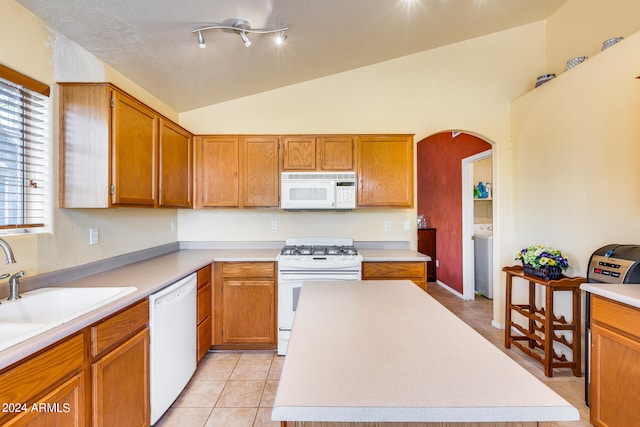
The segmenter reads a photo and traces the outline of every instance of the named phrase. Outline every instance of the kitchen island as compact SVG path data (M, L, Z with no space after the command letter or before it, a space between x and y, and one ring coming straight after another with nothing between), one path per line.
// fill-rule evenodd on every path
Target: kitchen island
M301 294L289 346L272 412L272 419L286 426L377 426L379 422L391 426L474 425L537 425L549 421L579 420L578 410L486 340L435 300L407 280L394 281L306 282Z

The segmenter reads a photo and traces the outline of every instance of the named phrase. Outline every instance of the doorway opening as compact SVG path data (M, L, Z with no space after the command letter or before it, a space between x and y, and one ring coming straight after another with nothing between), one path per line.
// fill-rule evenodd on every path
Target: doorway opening
M462 159L462 232L463 298L467 300L475 299L475 295L479 294L489 299L493 299L493 186L492 149Z

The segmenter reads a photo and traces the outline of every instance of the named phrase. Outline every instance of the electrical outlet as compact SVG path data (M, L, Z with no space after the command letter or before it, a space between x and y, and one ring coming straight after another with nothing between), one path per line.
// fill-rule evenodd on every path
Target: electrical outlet
M436 267L439 267L439 261L437 258L435 262Z
M176 231L176 222L175 220L171 220L171 231L174 232Z
M99 244L99 229L97 228L90 228L89 244L91 245L95 245Z
M410 220L404 220L403 223L403 229L406 231L410 231Z
M271 229L272 231L276 231L278 228L278 221L274 219L272 219L271 222Z
M387 231L391 231L391 221L386 220L388 221L384 221L384 230Z

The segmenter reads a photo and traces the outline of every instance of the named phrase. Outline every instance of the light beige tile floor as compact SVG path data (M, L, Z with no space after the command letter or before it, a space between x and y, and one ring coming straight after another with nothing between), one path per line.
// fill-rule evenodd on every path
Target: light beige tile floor
M208 354L198 367L196 372L184 391L155 426L160 427L279 427L279 423L270 420L273 401L284 359L273 352L216 352ZM465 301L436 284L429 283L428 290L430 294L499 348L579 409L582 419L576 422L552 423L549 427L576 427L589 426L589 409L584 402L584 378L575 378L569 369L559 369L555 371L553 379L545 377L541 365L517 350L504 348L504 331L491 326L492 308L492 301L479 297L474 301Z

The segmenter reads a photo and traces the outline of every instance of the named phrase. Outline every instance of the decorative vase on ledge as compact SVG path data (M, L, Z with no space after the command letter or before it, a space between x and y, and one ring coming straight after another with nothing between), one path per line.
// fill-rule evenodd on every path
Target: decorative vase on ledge
M558 280L562 275L562 269L557 266L543 266L539 268L536 268L529 264L523 263L524 270L525 274L534 276L542 278L546 280Z

